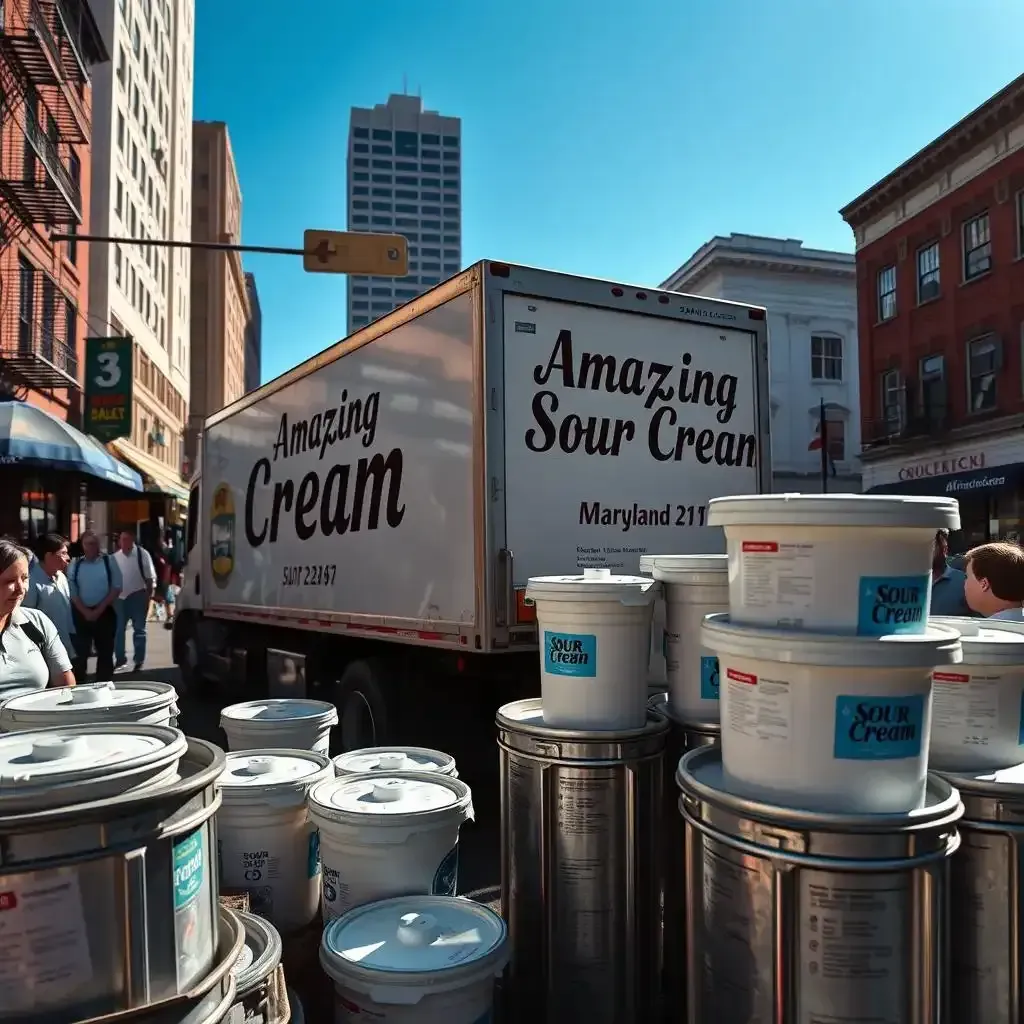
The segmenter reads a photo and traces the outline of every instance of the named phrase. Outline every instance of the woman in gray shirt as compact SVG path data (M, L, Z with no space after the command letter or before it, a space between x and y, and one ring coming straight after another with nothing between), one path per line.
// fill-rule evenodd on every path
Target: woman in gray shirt
M76 656L73 637L75 631L69 587L66 570L70 560L67 541L58 534L48 534L39 538L34 546L34 556L29 565L29 587L23 602L23 608L35 608L43 612L55 626L70 660Z
M53 685L75 686L75 680L70 661L56 628L47 616L37 609L27 609L22 606L29 584L29 553L10 538L0 538L0 700Z

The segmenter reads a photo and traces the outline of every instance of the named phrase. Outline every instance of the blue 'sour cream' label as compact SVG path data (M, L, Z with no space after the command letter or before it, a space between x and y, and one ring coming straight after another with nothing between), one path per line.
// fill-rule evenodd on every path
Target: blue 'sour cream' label
M923 633L926 628L930 589L930 578L928 574L918 576L860 577L858 600L858 626L857 631L859 635L877 636L900 633Z
M321 873L320 838L319 829L314 829L309 835L308 841L307 860L307 874L310 879L314 878Z
M595 677L597 673L597 637L592 634L576 634L555 632L545 630L544 635L544 670L547 674L580 677Z
M925 709L925 696L891 696L841 695L836 698L834 748L834 758L842 760L894 760L912 758L921 755Z
M702 655L700 669L700 693L702 699L711 700L719 700L720 696L719 689L719 665L717 656Z

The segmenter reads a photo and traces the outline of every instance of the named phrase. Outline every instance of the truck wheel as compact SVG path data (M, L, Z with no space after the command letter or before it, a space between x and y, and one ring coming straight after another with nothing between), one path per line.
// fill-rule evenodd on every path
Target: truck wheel
M339 714L339 721L332 738L332 752L338 753L367 747L384 745L389 742L390 721L383 683L385 670L377 658L350 662L335 687L333 699Z

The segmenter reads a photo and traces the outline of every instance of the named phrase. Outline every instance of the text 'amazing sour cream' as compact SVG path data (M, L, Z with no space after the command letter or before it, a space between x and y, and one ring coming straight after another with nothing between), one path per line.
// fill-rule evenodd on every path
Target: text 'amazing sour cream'
M723 526L728 548L730 613L734 622L749 625L801 629L876 637L898 633L919 634L925 632L928 614L933 545L937 529L959 529L958 503L953 499L824 494L739 496L714 499L709 506L709 524Z
M726 778L736 793L812 809L873 813L901 813L915 808L923 795L927 771L931 717L931 673L937 666L955 664L961 660L959 633L945 626L930 626L923 634L896 634L879 638L856 637L740 627L723 614L705 618L702 642L719 655L721 678L723 764Z

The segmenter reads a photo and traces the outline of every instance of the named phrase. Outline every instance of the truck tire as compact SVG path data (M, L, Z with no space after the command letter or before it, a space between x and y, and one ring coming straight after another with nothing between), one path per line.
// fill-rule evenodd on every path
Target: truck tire
M332 699L338 711L339 722L332 735L332 753L339 753L364 747L385 745L390 742L391 720L385 690L386 669L378 658L350 661L335 686Z

